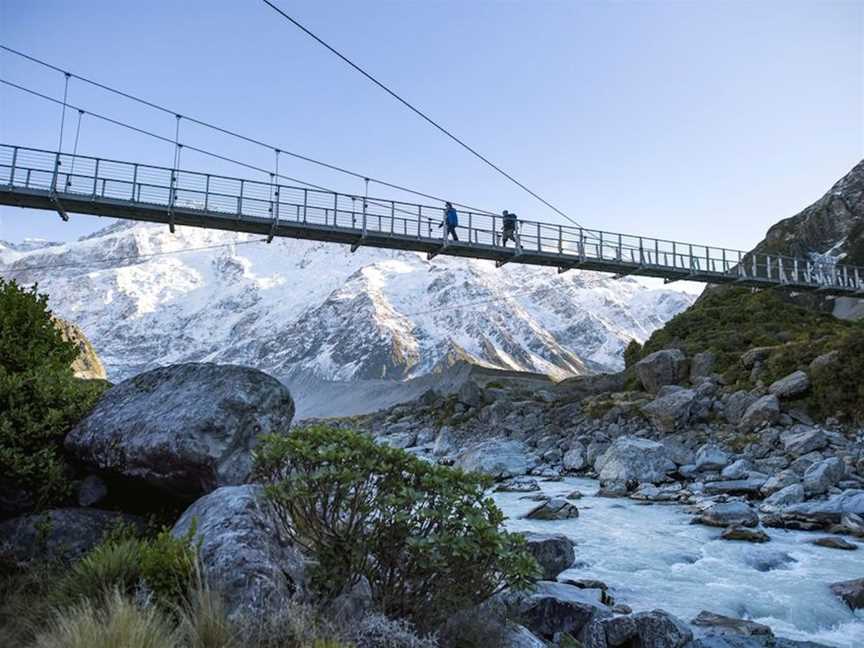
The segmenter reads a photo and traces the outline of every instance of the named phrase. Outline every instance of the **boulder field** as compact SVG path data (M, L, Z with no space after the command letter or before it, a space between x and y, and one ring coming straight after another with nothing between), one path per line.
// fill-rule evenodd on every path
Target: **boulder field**
M723 391L711 373L711 358L661 352L636 369L645 391L628 392L608 376L546 391L524 390L518 386L468 387L449 397L430 392L415 402L352 420L330 420L330 424L365 430L380 442L400 447L427 459L490 475L499 481L498 489L522 492L537 498L538 481L575 473L599 478L601 493L651 503L679 503L691 506L694 522L718 527L729 541L766 541L763 526L826 530L864 538L864 490L862 438L833 422L817 425L783 406L788 394L797 394L804 380L796 375L765 394ZM18 560L29 560L38 540L54 558L73 561L94 546L117 521L141 525L140 518L99 508L130 486L186 507L171 531L181 537L194 530L206 579L225 594L227 612L233 619L276 613L292 597L304 597L309 558L283 538L261 487L250 482L252 452L261 434L288 434L295 409L289 390L271 376L246 367L186 363L150 371L112 387L65 439L65 450L89 473L76 489L80 508L50 510L51 532L46 536L41 523L46 513L0 521L0 538ZM502 648L539 647L568 633L586 648L742 648L816 646L774 638L766 627L705 612L689 623L660 610L633 613L624 603L616 603L603 583L586 579L554 580L577 560L578 550L564 535L528 532L525 543L540 565L543 579L530 593L503 592L497 596L518 611L521 625L512 627ZM529 516L538 520L578 520L580 492L561 499L540 498ZM853 609L864 605L859 580L830 585L838 597ZM362 611L368 603L351 600L346 607ZM823 543L826 552L845 548Z

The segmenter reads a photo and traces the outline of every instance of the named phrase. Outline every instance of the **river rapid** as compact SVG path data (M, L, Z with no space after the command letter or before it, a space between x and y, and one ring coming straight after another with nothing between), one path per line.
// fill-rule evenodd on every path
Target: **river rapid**
M575 502L580 511L580 518L560 521L539 521L520 519L537 504L521 497L538 493L494 493L494 499L509 518L506 524L509 530L565 534L576 543L576 564L559 577L595 578L606 582L617 602L629 605L635 611L663 609L688 622L702 610L748 619L771 626L776 636L817 642L839 648L861 648L864 644L864 611L853 612L830 592L828 584L838 581L864 577L864 543L854 552L814 546L811 541L827 534L767 529L772 541L762 544L718 539L721 529L690 524L691 517L682 505L643 505L632 500L596 497L597 480L569 478L559 482L540 482L545 495L562 497L578 489L585 497Z

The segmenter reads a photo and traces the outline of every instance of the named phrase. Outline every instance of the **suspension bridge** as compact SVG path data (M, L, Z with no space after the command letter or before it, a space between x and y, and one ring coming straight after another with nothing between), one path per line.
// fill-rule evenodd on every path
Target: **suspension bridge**
M864 268L779 255L746 253L742 251L521 219L516 244L507 247L501 237L502 217L465 210L459 212L459 241L448 240L442 224L443 206L407 202L279 183L277 174L271 174L271 183L210 173L2 144L0 148L0 204L55 211L65 220L74 213L166 224L171 230L180 225L265 235L268 242L279 236L360 246L416 251L432 256L443 255L492 260L499 266L509 263L554 267L560 272L572 269L594 270L621 276L633 275L700 282L802 291L818 291L828 295L864 297Z

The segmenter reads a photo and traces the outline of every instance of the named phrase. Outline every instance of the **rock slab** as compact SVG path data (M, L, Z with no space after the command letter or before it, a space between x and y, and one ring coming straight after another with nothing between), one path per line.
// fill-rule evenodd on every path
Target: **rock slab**
M249 475L252 464L251 452L261 434L287 432L295 411L290 393L279 381L260 371L242 366L190 363L159 368L139 375L117 385L106 392L89 415L70 432L65 441L66 449L83 463L102 471L151 486L182 499L192 500L221 486L243 483Z

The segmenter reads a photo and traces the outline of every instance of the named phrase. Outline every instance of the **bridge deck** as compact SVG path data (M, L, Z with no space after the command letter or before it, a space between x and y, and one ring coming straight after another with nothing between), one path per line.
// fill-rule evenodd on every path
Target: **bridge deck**
M798 291L819 291L833 295L864 296L864 269L791 257L747 253L739 251L532 221L520 220L519 249L505 247L500 240L501 216L460 211L459 242L444 240L441 207L347 194L154 166L0 144L0 204L58 211L65 218L69 212L162 223L251 233L274 237L296 238L493 260L500 264L508 262L555 267L561 270L580 268L610 273L759 287L775 287Z

